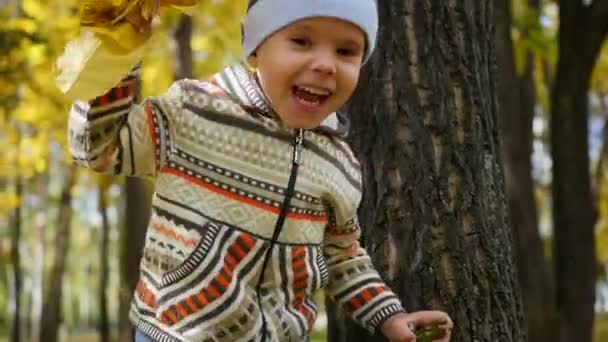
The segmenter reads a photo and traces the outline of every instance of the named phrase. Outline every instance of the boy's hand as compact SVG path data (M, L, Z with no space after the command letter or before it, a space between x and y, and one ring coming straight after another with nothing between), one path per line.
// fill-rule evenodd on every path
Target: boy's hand
M126 14L125 18L135 29L138 33L145 35L149 35L152 30L153 22L154 18L158 15L160 7L160 0L150 0L151 5L150 8L143 9L139 4L135 6Z
M445 327L446 334L433 341L442 342L449 342L450 340L453 324L450 318L446 313L439 311L419 311L417 312L397 314L385 321L380 328L381 332L392 342L412 342L416 341L416 335L413 331L434 325L440 325Z

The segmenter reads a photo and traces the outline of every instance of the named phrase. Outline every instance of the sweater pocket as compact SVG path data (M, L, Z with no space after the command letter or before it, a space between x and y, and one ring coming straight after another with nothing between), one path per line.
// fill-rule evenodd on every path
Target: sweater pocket
M221 226L210 221L204 224L202 231L205 232L197 245L181 264L165 273L162 277L160 288L161 291L175 284L179 283L198 268L203 263L204 259L208 256L209 252L213 247L215 241L222 230Z
M197 246L181 265L165 274L160 285L157 315L157 319L164 324L181 330L213 320L238 307L237 301L255 272L264 250L262 241L258 240L250 234L209 220L206 227L203 237Z

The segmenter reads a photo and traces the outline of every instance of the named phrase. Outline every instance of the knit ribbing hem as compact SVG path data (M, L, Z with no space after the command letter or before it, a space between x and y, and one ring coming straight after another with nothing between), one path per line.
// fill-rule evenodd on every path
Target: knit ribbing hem
M397 314L406 312L402 306L398 304L392 304L380 310L375 314L370 319L367 323L368 329L372 332L379 332L379 329L384 322L391 317Z
M139 330L144 334L154 341L159 342L185 342L185 340L176 337L169 334L161 328L142 318L136 311L132 306L129 314L129 318L134 327Z

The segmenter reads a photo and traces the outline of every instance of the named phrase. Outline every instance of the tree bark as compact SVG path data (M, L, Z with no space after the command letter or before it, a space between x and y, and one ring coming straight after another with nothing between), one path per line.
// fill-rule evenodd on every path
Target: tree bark
M522 308L511 247L511 232L507 222L507 210L498 140L496 72L493 28L494 18L494 1L449 1L379 0L381 26L378 50L363 73L358 91L348 106L353 122L352 142L362 164L365 195L359 212L364 234L363 242L380 272L402 300L407 310L432 309L446 310L455 322L453 341L523 341ZM330 341L376 341L380 338L366 335L342 320L331 318L329 330L342 329L346 334ZM348 324L348 328L336 327L336 320L341 325Z
M536 100L534 77L534 54L528 53L526 57L524 73L518 76L514 55L513 41L511 35L512 20L509 0L495 1L496 39L498 74L499 116L502 153L505 175L505 180L514 244L514 253L516 261L524 311L524 325L529 341L554 341L554 298L538 224L538 218L534 192L534 183L531 172L532 168L531 160L533 141L533 123ZM531 10L540 11L540 0L531 0L527 2ZM524 28L522 35L524 39L528 35Z
M608 29L608 0L598 0L587 6L581 1L563 1L559 1L559 55L551 104L551 142L553 162L553 181L552 185L554 236L554 244L553 248L556 291L556 301L559 324L560 341L591 341L593 328L596 276L597 268L595 252L594 228L597 216L596 209L591 190L590 170L588 150L588 92L591 74Z
M193 77L194 70L193 52L191 42L193 27L193 22L192 17L185 14L182 14L176 27L173 33L174 63L174 79L176 80Z
M68 166L64 178L64 183L60 198L59 209L56 225L56 235L54 245L55 254L48 284L47 295L44 302L41 318L41 325L40 340L47 342L54 342L58 341L58 332L62 319L62 309L61 311L63 279L67 266L68 254L70 243L72 210L71 205L72 196L71 191L75 183L77 173L74 165Z
M10 291L10 305L12 316L12 324L10 336L10 341L15 342L20 342L22 337L21 324L22 324L21 317L22 274L20 253L19 246L21 242L22 228L22 204L20 203L14 210L12 217L13 228L11 234L11 251L10 256L12 269L12 273ZM15 194L21 203L23 196L23 179L18 174L15 178Z
M120 322L119 320L120 341L131 341L133 338L133 330L128 317L130 305L139 277L140 269L140 262L144 245L147 226L151 212L150 203L150 198L145 181L139 178L127 177L125 186L126 200L126 219L125 224L122 230L120 239L121 243L120 260L121 267L120 308Z
M100 264L100 269L98 291L99 315L98 330L101 342L109 342L111 338L108 311L108 305L107 290L109 274L109 241L110 229L107 212L106 190L106 186L99 184L98 203L98 209L102 220L101 227Z

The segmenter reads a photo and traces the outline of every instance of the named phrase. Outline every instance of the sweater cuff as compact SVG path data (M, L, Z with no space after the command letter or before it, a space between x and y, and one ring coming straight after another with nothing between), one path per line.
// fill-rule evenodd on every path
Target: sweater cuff
M392 304L375 313L368 322L369 329L372 332L380 333L380 328L384 322L394 315L401 313L406 313L405 309L399 304Z

